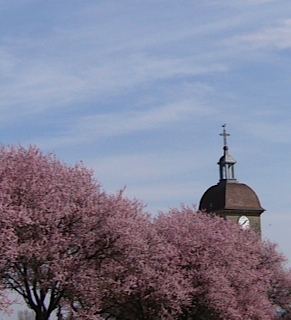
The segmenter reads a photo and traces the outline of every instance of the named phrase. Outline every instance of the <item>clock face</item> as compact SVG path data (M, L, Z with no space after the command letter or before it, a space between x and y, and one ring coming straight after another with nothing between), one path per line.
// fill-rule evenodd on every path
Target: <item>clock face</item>
M244 216L241 216L238 220L238 225L239 225L244 229L248 229L250 226L250 219L249 221L248 217Z

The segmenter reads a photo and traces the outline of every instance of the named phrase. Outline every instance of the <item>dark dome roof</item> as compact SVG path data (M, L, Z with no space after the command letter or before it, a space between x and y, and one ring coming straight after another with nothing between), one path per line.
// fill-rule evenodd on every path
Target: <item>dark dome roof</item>
M208 212L214 212L222 210L237 210L260 211L264 211L260 204L259 200L255 192L248 186L246 184L235 182L220 181L218 184L211 187L205 192L201 199L199 207L200 210L205 210Z

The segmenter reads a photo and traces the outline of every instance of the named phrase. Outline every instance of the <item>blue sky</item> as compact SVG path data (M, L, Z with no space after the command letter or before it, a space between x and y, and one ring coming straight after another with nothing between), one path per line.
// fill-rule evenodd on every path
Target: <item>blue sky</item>
M291 89L291 2L287 0L238 0L170 1L159 0L129 1L66 1L0 0L0 143L5 144L36 144L46 152L54 152L67 163L82 161L93 169L106 190L112 192L126 186L126 195L142 200L153 214L161 210L186 204L198 204L201 196L208 187L217 183L219 178L217 162L222 153L221 125L227 123L230 153L236 160L236 178L254 188L266 212L262 216L264 237L278 243L281 251L291 260L291 200L290 196L291 176L290 166L291 152Z

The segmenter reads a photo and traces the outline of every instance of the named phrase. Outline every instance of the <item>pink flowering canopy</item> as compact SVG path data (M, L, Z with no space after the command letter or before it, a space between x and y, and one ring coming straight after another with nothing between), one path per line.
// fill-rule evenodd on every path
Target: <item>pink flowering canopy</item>
M1 257L3 285L7 288L13 290L20 294L31 309L35 311L37 320L48 320L53 310L59 312L70 303L74 306L74 301L84 301L81 296L88 297L88 291L94 295L95 313L100 310L99 293L89 288L98 288L99 284L92 283L91 275L93 269L95 274L100 268L104 260L116 258L120 255L119 247L114 244L122 243L118 229L122 228L123 232L127 232L125 223L120 217L128 217L128 221L141 210L140 204L135 201L126 200L120 192L116 195L109 195L102 191L99 184L94 179L91 171L87 169L81 164L69 166L56 159L54 155L45 155L37 148L32 146L28 148L20 147L2 147L0 151L0 203L2 248Z
M280 305L284 308L290 306L290 298L291 280L290 273L283 268L284 258L275 251L274 245L263 243L258 235L251 230L244 230L233 223L219 217L205 214L183 206L180 210L174 209L167 213L162 213L155 219L155 225L159 233L163 235L168 243L176 249L172 259L178 267L188 283L188 292L189 298L184 305L184 315L188 319L227 319L231 320L258 319L274 319L276 307Z
M243 230L231 222L199 212L192 208L172 209L153 218L146 212L140 202L126 198L121 190L115 194L107 194L95 179L92 172L81 164L70 166L60 161L52 154L45 155L36 147L13 146L0 148L0 267L2 287L18 293L35 313L35 320L48 320L55 311L60 319L75 320L114 318L121 320L175 320L192 319L265 320L274 319L276 307L290 311L291 273L283 267L284 258L276 252L275 245L262 242L259 236L250 230ZM8 303L3 294L0 298L0 308L6 307Z

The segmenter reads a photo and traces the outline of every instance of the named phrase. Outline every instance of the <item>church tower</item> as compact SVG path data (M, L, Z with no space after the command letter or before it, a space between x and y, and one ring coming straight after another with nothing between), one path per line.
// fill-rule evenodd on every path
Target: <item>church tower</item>
M238 182L235 177L235 168L236 161L229 153L229 149L227 143L227 137L230 135L226 133L225 125L223 125L223 132L220 134L223 138L224 145L223 146L223 156L218 160L220 180L217 185L212 186L205 192L200 201L199 210L218 215L224 218L230 219L242 227L246 229L250 227L260 233L261 233L261 215L264 211L256 194L248 185Z

